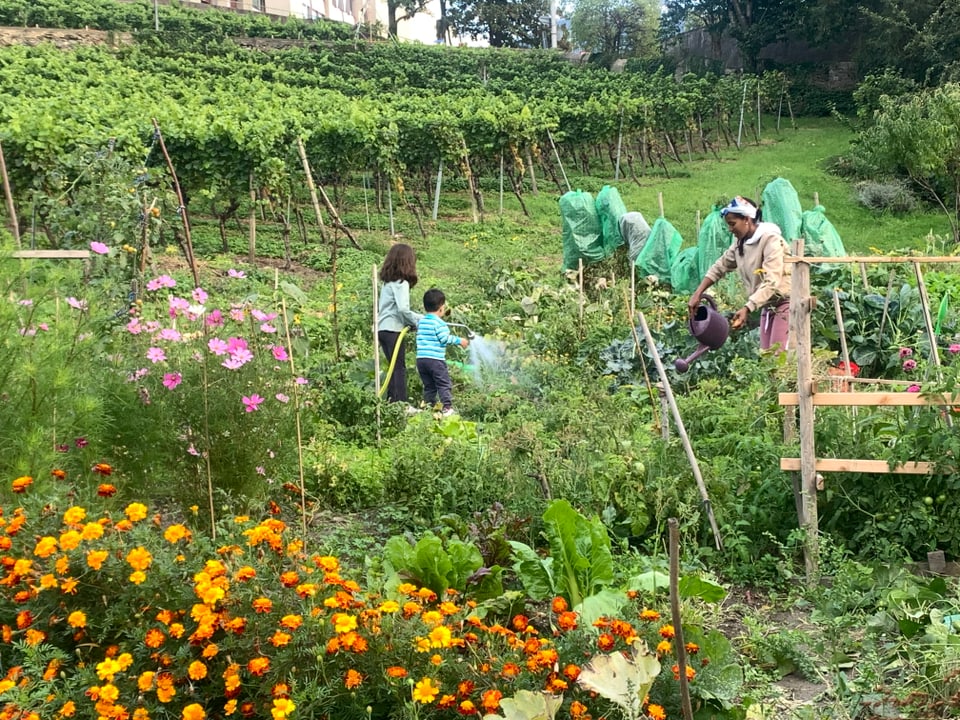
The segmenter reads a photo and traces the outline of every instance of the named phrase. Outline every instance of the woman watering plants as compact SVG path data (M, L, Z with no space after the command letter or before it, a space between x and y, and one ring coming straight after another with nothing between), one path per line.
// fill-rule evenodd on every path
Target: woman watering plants
M394 361L387 388L387 398L389 402L407 402L405 350L401 335L406 328L416 329L422 316L410 309L410 291L417 283L416 258L413 248L406 244L398 243L391 247L378 274L383 284L379 295L378 316L378 340L384 351L388 362Z
M791 266L783 261L789 254L789 248L777 225L762 221L762 212L752 200L737 195L720 213L734 237L734 242L710 268L687 304L692 316L700 305L703 293L728 273L737 270L748 296L746 304L735 313L731 320L731 328L736 330L744 327L751 312L761 308L760 327L760 349L767 350L777 346L786 350L789 330L789 300L791 289Z

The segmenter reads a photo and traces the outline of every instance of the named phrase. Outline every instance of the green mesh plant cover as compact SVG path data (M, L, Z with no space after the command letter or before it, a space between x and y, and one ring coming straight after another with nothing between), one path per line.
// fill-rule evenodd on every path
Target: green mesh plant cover
M720 208L714 207L702 223L698 237L698 267L700 278L704 277L709 269L729 247L732 242L733 237L720 213Z
M671 267L671 284L674 291L678 293L688 294L693 292L699 284L701 277L699 273L699 248L695 246L682 250Z
M607 257L625 242L620 230L620 219L627 211L618 190L614 187L607 185L601 189L596 198L596 207L601 225L603 244Z
M628 256L631 263L635 263L651 232L651 228L641 213L635 212L628 212L621 217L619 223L621 235L628 245Z
M833 224L826 218L824 206L819 205L802 214L802 236L805 242L804 255L811 256L836 257L842 257L847 255L841 239Z
M802 213L802 208L797 192L789 181L783 178L776 178L765 187L762 193L762 202L763 220L777 224L780 228L782 235L789 244L791 240L801 237Z
M589 193L578 190L565 193L559 200L562 222L563 254L563 270L577 270L581 258L586 265L598 262L606 257L602 239L601 227L593 196Z
M648 238L638 256L635 264L643 276L656 276L661 283L667 284L672 282L671 269L678 256L683 242L680 233L665 218L658 218L655 223Z

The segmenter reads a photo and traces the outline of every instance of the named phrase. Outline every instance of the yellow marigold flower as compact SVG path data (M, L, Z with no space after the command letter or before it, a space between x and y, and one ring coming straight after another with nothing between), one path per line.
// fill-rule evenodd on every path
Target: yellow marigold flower
M55 566L55 570L58 574L62 575L66 575L70 568L70 559L67 555L63 555L57 559ZM61 548L65 549L61 543Z
M101 700L111 703L115 702L119 697L119 690L115 685L108 683L101 687L99 696Z
M401 583L397 588L397 593L404 595L410 595L417 592L417 586L411 583Z
M84 525L80 536L85 540L93 540L101 538L104 533L103 524L92 522Z
M224 714L227 716L233 715L236 711L237 707L237 699L231 699L225 704L224 709Z
M656 651L658 655L662 655L670 653L672 650L672 643L668 640L661 640L656 647Z
M141 584L146 581L147 576L144 572L137 570L130 574L128 579L130 583L137 585Z
M67 618L67 623L74 628L82 628L86 626L86 615L81 611L72 611Z
M170 636L179 639L184 633L184 626L180 623L171 623L168 628Z
M429 651L431 646L430 639L426 637L416 637L414 643L414 645L417 652L421 653L425 653Z
M136 708L132 716L132 720L150 720L149 711L144 708Z
M190 679L197 681L204 679L207 675L207 668L205 664L197 660L195 660L188 665L187 673Z
M184 708L182 712L182 720L203 720L206 718L206 714L202 706L196 703L192 703Z
M667 716L663 707L656 704L649 704L646 710L648 717L652 720L665 720Z
M293 713L297 706L288 698L275 698L273 701L273 706L271 710L271 713L273 720L287 720L292 712Z
M429 634L430 646L433 648L447 648L451 646L452 634L448 627L441 625L432 629Z
M61 708L58 713L58 716L68 718L74 716L76 712L76 708L75 704L72 700L66 702Z
M60 548L64 551L69 551L78 547L82 539L80 533L75 530L69 530L69 531L62 533L59 538L59 542Z
M146 518L148 510L146 506L141 503L135 502L130 504L125 508L124 513L131 522L137 522Z
M77 590L78 581L73 578L65 578L60 584L61 591L65 594L76 594Z
M386 614L390 614L398 612L400 608L399 604L393 600L387 600L380 605L379 610Z
M122 670L119 662L112 658L107 658L96 665L96 671L99 678L108 682L112 682L114 675Z
M302 599L316 595L317 591L317 585L313 583L304 583L296 587L296 594Z
M337 633L342 634L353 631L357 628L357 619L355 616L344 613L335 613L332 618L334 628Z
M459 611L459 607L454 603L449 601L445 601L440 604L439 609L442 614L447 616L455 614Z
M415 684L412 694L412 699L416 702L423 704L429 704L433 702L441 689L433 685L433 680L427 676Z
M190 539L192 535L189 529L187 529L183 524L175 524L170 526L165 530L164 535L165 540L172 544L184 539Z
M422 613L421 618L422 622L428 625L437 625L443 622L443 616L438 610L430 610Z
M108 558L109 554L106 550L92 550L87 553L86 560L87 564L91 569L100 570L104 561Z
M55 538L48 536L43 536L37 543L34 550L34 554L38 557L45 558L50 556L57 552L57 542Z
M154 685L155 673L152 671L145 671L138 676L137 684L140 692L147 692L151 690Z
M359 672L354 669L349 669L347 672L344 685L348 689L353 689L359 686L363 682L363 677Z
M78 525L84 521L86 517L86 511L84 508L77 506L73 506L64 513L64 523L71 526Z
M41 576L40 581L40 590L54 589L58 586L58 582L56 577L53 573L49 573Z

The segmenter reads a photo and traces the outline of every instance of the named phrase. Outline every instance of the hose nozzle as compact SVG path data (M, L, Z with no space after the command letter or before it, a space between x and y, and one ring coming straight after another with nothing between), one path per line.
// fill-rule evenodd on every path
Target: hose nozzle
M447 323L451 327L456 327L465 329L465 334L468 340L472 340L475 339L476 335L466 324L458 323Z

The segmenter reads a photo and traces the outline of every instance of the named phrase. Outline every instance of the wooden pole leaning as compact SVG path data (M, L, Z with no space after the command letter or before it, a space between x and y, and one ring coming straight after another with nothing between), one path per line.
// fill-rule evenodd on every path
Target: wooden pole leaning
M804 240L798 238L793 259L796 263L792 273L792 288L790 308L790 331L797 360L797 376L799 419L800 459L800 481L802 514L799 519L806 532L804 548L806 578L809 586L818 582L819 568L819 540L816 475L816 456L814 432L813 376L812 372L810 315L817 301L810 294L810 265L803 261Z
M668 522L669 546L669 591L671 611L671 619L675 632L675 649L678 662L677 666L679 673L679 684L681 696L681 706L684 720L693 720L693 714L688 681L686 674L687 660L680 607L679 590L679 540L678 519L669 517Z
M672 414L677 432L682 442L702 499L715 540L717 550L723 550L721 538L703 478L687 432L684 425L663 364L658 352L655 341L650 331L644 315L641 311L638 315L641 327L644 333L649 353L655 364Z
M0 179L2 179L3 188L9 217L9 226L14 239L16 250L21 249L21 240L19 232L19 226L14 204L11 187L9 182L3 150L1 142L0 145Z

